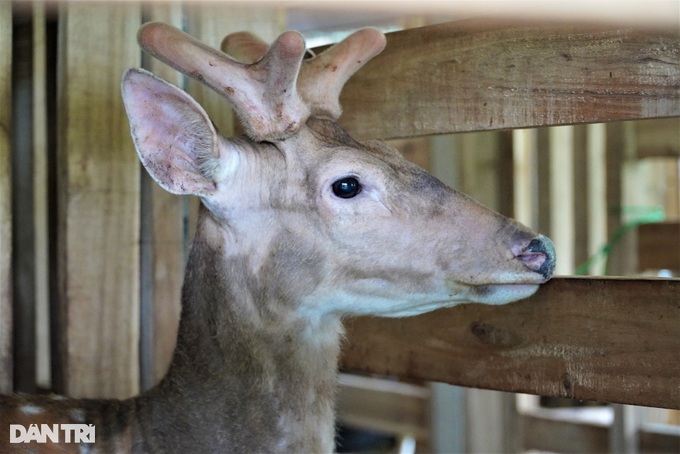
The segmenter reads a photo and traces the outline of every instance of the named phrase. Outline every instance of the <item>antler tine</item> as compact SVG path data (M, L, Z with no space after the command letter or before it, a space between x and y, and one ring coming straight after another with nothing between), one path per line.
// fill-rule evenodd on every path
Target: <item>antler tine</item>
M386 42L384 34L377 29L367 28L358 31L349 36L339 43L309 60L306 60L301 71L298 84L299 89L303 98L307 103L313 115L324 116L337 120L342 112L339 100L340 93L347 80L369 60L381 52L385 48Z
M280 36L257 63L249 65L236 61L225 54L206 45L173 27L159 23L148 23L139 30L138 40L142 48L152 55L183 73L205 84L229 100L243 122L249 136L257 141L282 140L296 132L309 116L310 111L296 89L297 79L305 49L304 39L296 32L286 32Z
M384 35L376 29L368 28L358 31L311 59L303 61L298 82L298 90L310 109L313 115L337 120L341 114L341 107L339 101L340 92L349 78L369 60L384 49L386 42ZM247 32L239 32L227 36L223 41L221 47L222 51L242 62L247 63L255 62L265 54L268 48L267 44L254 35Z

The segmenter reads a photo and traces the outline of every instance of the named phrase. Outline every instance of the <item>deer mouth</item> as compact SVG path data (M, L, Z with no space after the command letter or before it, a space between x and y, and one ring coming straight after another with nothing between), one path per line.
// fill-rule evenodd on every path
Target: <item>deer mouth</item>
M451 280L447 280L446 284L450 297L455 300L464 300L473 303L479 303L493 305L501 305L506 304L530 297L538 290L541 282L531 283L505 283L483 284L474 284Z
M506 304L530 297L538 290L539 284L493 284L493 285L474 286L475 302L494 305L499 305Z

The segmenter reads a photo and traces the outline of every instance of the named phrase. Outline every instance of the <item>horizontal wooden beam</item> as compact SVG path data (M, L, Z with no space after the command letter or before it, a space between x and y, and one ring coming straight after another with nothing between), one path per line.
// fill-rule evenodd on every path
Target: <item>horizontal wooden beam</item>
M371 61L348 82L340 98L344 113L341 121L350 132L361 138L395 138L444 133L680 116L680 35L678 30L620 28L609 26L530 22L514 23L475 19L430 26L388 34L387 49Z
M557 278L544 285L532 298L505 306L471 304L445 309L415 317L397 319L364 317L347 320L348 340L342 364L344 371L359 371L421 380L438 381L465 386L542 395L680 409L680 280L633 280L613 278Z

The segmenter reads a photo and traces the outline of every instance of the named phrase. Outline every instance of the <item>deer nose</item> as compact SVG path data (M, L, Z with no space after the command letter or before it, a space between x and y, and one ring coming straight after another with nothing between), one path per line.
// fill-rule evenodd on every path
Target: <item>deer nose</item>
M527 268L540 274L547 280L551 277L554 271L556 258L554 244L550 239L542 235L539 235L523 245L519 245L513 246L513 251L515 258L521 261Z

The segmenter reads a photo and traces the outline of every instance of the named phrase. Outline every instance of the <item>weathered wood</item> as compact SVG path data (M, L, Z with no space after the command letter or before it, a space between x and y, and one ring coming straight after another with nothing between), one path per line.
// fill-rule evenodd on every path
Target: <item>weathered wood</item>
M184 227L185 199L169 193L156 184L147 173L143 171L142 183L142 330L140 334L142 339L141 364L142 388L146 389L157 383L166 373L174 351L181 306L181 287L183 283L186 242ZM158 21L181 27L183 16L182 5L178 3L158 3L147 3L146 19ZM144 66L158 76L180 87L183 83L183 76L175 70L148 56Z
M0 99L3 105L0 109L0 392L6 393L12 391L12 356L11 352L12 328L11 256L12 252L12 243L11 180L11 139L10 135L11 125L11 118L12 30L12 4L8 2L1 2L0 7L0 70Z
M680 222L663 222L665 223L647 224L638 227L638 249L639 265L640 271L665 269L674 270L680 270Z
M642 280L579 278L557 278L542 287L535 296L523 301L504 306L464 305L411 318L397 319L358 318L347 321L348 340L342 365L344 370L360 371L506 391L680 409L680 280Z
M57 250L61 326L59 347L61 351L64 392L74 396L123 397L137 393L139 387L139 165L132 144L120 94L120 78L126 68L140 65L140 53L135 36L141 22L141 8L135 4L79 3L62 4L60 31L62 59L59 67L58 214Z
M558 23L513 23L485 20L466 20L388 34L387 49L370 62L348 82L340 99L344 110L342 124L355 135L365 138L396 138L439 133L597 122L671 116L680 116L680 42L678 30L650 30L591 25L569 25Z

